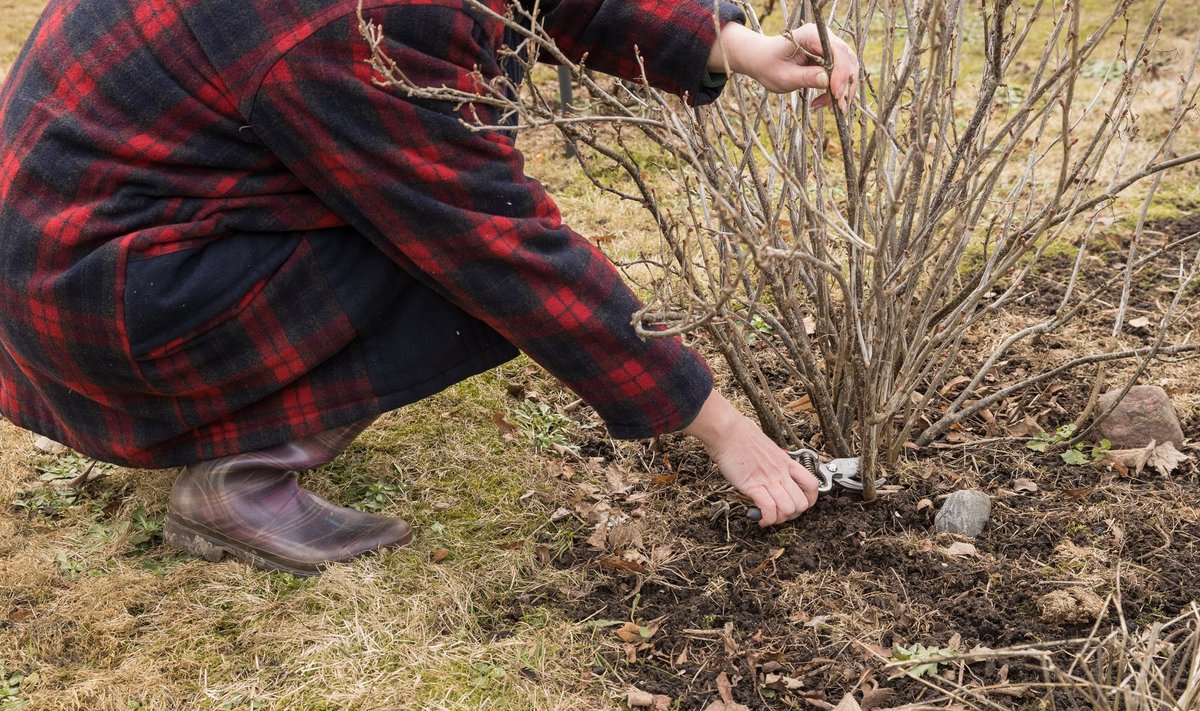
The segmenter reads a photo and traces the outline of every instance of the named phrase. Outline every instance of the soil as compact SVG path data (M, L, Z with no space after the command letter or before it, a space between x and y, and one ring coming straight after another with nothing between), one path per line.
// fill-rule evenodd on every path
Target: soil
M577 620L594 623L610 644L594 673L671 699L675 709L704 709L722 698L720 690L728 680L734 700L752 709L831 708L850 692L867 709L895 706L932 697L928 684L884 667L889 659L913 648L994 649L1089 636L1095 623L1099 635L1123 623L1138 627L1174 617L1195 600L1200 584L1200 494L1195 457L1167 477L1148 468L1132 476L1098 465L1067 465L1054 453L1034 453L1014 439L937 445L914 452L890 474L884 493L869 504L850 491L822 496L815 507L791 524L764 531L743 516L748 504L722 482L703 453L685 437L669 437L632 457L600 438L585 442L581 472L559 501L577 514L558 525L575 533L574 543L556 564L590 568L591 589L549 600ZM933 518L945 494L964 488L982 489L994 498L989 525L973 542L975 555L952 555L954 538L934 532ZM1049 402L1061 413L1080 413L1087 398L1087 374L1067 377L1020 401L1022 410L1035 411ZM981 685L1038 680L1038 671L1018 665L980 662L938 670ZM612 520L637 523L639 536L615 546L586 541L596 526L612 526ZM1022 306L1032 313L1054 307L1062 289L1046 288ZM1182 235L1197 231L1200 217L1155 227L1156 233ZM1038 698L1036 691L991 699L1001 708L1021 708ZM1200 417L1192 413L1184 422L1185 437L1200 438ZM627 620L642 628L632 641L616 635ZM1052 608L1046 596L1053 592L1080 610ZM1105 601L1099 617L1085 600ZM1060 692L1061 708L1074 708L1072 699ZM1017 357L1007 367L1033 366ZM985 423L970 423L982 438ZM1045 284L1064 283L1047 273ZM1040 349L1070 346L1044 342ZM1056 268L1070 270L1069 258Z

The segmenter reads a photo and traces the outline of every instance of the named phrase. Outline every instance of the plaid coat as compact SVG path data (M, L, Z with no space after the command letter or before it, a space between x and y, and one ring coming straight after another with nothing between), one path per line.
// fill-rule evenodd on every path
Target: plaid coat
M11 420L103 460L144 467L174 466L263 448L347 424L410 403L525 351L597 409L616 437L638 438L681 428L694 417L711 388L711 376L700 358L675 340L639 341L628 322L638 304L604 256L566 226L540 184L526 177L511 135L468 131L461 124L462 107L410 99L372 85L353 0L51 0L0 94L0 411ZM703 68L715 35L712 6L703 0L542 0L545 23L565 51L598 69L634 79L639 47L650 82L700 103L715 98ZM505 71L496 57L505 40L501 25L455 0L364 0L364 14L386 28L388 53L418 83L469 88L477 66L487 79ZM738 13L723 6L722 22Z

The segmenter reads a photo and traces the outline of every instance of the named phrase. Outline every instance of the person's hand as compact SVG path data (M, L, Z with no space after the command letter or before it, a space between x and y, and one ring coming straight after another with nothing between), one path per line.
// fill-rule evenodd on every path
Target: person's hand
M821 43L816 26L810 23L788 31L783 35L765 36L735 22L729 22L723 26L710 54L707 67L710 72L734 71L754 78L770 91L780 93L809 88L827 90L812 103L817 108L829 105L835 97L843 109L857 83L859 68L857 55L845 41L830 33L829 42L834 56L831 76L825 70Z
M763 514L759 526L764 527L792 520L816 503L818 482L815 477L766 436L756 424L736 410L724 397L714 390L707 399L696 419L683 431L700 438L724 477L738 491L750 497Z

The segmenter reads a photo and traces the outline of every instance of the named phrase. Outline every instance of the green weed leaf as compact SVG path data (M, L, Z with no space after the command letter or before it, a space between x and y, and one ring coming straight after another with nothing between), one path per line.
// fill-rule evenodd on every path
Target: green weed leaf
M1061 453L1060 458L1066 463L1072 465L1081 465L1089 463L1091 458L1078 448L1072 447Z

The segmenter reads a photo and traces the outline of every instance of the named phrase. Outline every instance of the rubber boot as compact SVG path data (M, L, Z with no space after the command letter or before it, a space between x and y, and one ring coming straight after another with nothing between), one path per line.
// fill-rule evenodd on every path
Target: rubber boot
M323 567L381 549L404 546L412 540L412 527L401 519L366 513L332 504L299 486L296 472L329 463L373 421L367 420L262 451L224 457L185 467L172 489L163 536L168 544L215 563L229 555L260 569L304 576L318 575Z

